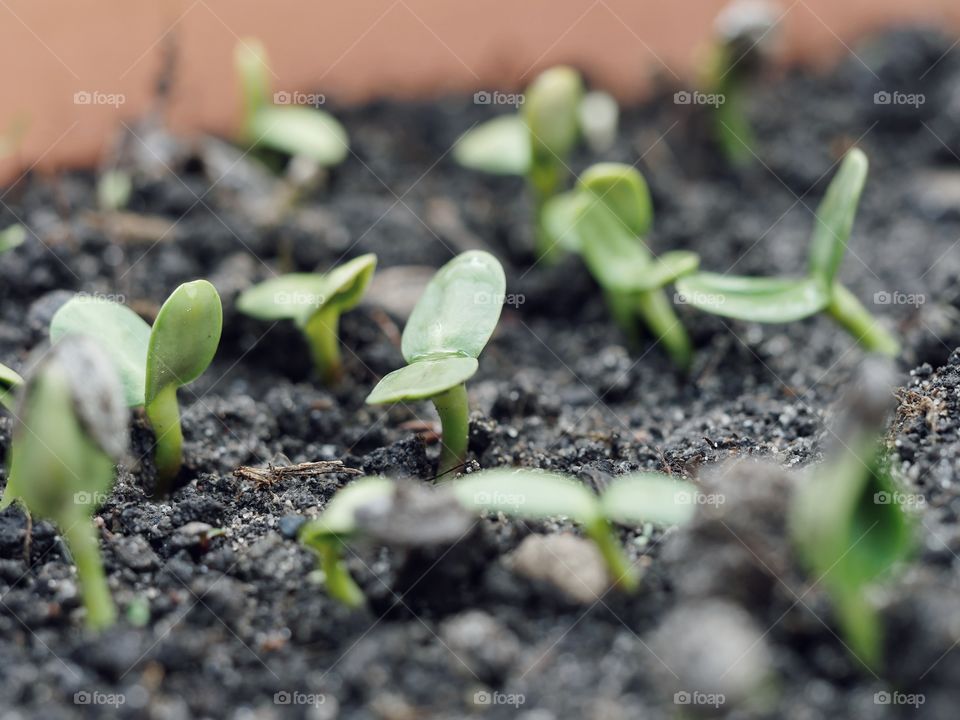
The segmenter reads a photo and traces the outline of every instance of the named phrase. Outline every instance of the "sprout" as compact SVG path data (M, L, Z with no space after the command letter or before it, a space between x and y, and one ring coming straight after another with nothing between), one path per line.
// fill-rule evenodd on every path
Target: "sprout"
M220 299L214 287L203 279L180 285L162 306L152 328L131 309L115 302L96 297L76 296L57 311L51 322L50 335L53 342L69 334L87 335L95 339L112 358L120 374L127 406L135 407L144 406L156 437L155 460L158 476L158 489L161 494L168 493L182 466L182 432L176 389L194 381L207 369L217 351L222 329L222 311Z
M316 372L325 384L333 385L341 378L343 372L338 332L341 313L352 309L361 301L375 270L377 259L375 254L365 254L350 261L325 274L294 273L273 278L246 290L237 300L237 307L242 313L261 320L292 320L302 332L309 346Z
M120 170L111 170L103 173L99 178L96 187L98 206L105 211L117 211L126 207L129 202L133 188L131 177L127 172Z
M631 166L615 163L603 163L591 167L581 176L576 190L556 196L545 208L545 223L551 236L571 250L579 251L594 277L603 289L612 314L632 342L637 341L636 322L640 318L664 345L674 362L682 369L688 369L692 358L691 343L662 288L684 274L694 272L700 262L693 252L673 251L654 259L642 239L649 233L652 223L653 211L648 188L641 174Z
M627 591L635 590L639 581L613 531L612 524L639 525L649 522L667 526L685 522L693 513L693 486L658 473L636 473L615 479L599 498L576 480L559 474L520 469L484 471L440 485L438 491L449 494L472 514L499 512L525 520L537 520L553 517L566 517L578 523L597 546L616 585ZM353 581L343 563L344 548L359 537L371 535L370 525L393 511L403 487L384 477L371 477L355 481L338 492L317 519L305 524L300 531L300 540L318 553L330 595L354 608L364 603L362 592ZM441 537L461 537L464 531L455 519L450 527L436 532ZM429 510L454 514L442 500L430 505ZM424 518L424 522L435 526L440 518Z
M791 509L791 533L795 544L811 572L830 594L846 639L856 656L868 666L875 667L882 657L882 630L878 616L867 596L867 587L908 555L913 545L912 524L904 509L904 500L911 497L898 492L883 447L884 418L894 386L892 370L887 366L867 363L851 398L847 399L846 428L842 430L833 457L797 490Z
M549 260L555 259L556 248L542 228L542 209L547 200L560 191L567 173L567 159L577 140L580 129L580 105L583 94L582 82L578 73L570 67L555 67L539 75L527 90L521 114L498 117L470 130L459 139L453 151L455 160L465 167L497 174L525 175L533 192L538 257Z
M314 108L290 103L295 97L287 92L274 93L272 102L270 96L269 68L264 47L257 39L248 38L239 41L235 48L235 65L241 84L244 114L241 135L245 144L254 147L265 147L284 154L306 156L322 167L337 165L345 159L349 150L349 142L346 132L340 123L329 114Z
M122 387L113 367L94 342L86 338L71 337L60 341L32 371L23 390L18 420L14 428L8 482L0 508L20 500L31 514L54 521L63 532L76 565L81 584L88 625L96 629L113 624L116 613L105 578L96 535L91 519L94 508L112 487L116 462L126 453L129 434Z
M601 91L591 91L584 96L579 108L579 119L584 139L591 150L596 153L602 153L611 149L616 141L619 119L619 107L617 102L611 94Z
M725 317L760 323L783 323L803 319L825 311L869 350L892 356L899 353L900 347L897 339L880 326L855 296L835 278L851 232L857 207L867 174L868 162L863 152L855 148L847 153L816 213L816 221L811 237L808 276L801 278L776 278L729 276L711 273L700 273L680 279L677 283L680 298L707 312Z
M741 166L751 163L754 159L753 148L755 144L753 131L746 113L746 84L757 71L771 43L770 34L778 21L776 7L763 0L734 0L717 17L715 23L715 42L705 74L704 84L707 93L715 99L713 106L714 135L730 164Z
M14 410L15 398L14 396L16 391L23 383L23 378L10 368L0 363L0 406L6 407L10 411Z
M442 475L464 465L468 446L469 408L465 383L478 369L477 359L496 327L504 301L505 277L500 263L491 254L481 251L468 251L457 256L438 271L427 286L411 315L402 335L402 353L408 365L385 376L365 400L369 404L381 404L426 399L432 400L439 414L442 427L442 446L438 474Z
M25 228L22 224L16 223L0 231L0 255L19 246L26 240L27 232Z

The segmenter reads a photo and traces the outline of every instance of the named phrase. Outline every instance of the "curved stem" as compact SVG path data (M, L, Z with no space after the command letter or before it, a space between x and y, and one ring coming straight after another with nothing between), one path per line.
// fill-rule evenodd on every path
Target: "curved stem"
M840 283L834 283L831 300L826 311L862 345L869 350L891 356L897 356L900 351L900 345L896 337L883 328L856 297Z
M366 601L362 591L350 575L344 564L338 548L330 543L319 550L328 593L333 597L349 607L353 608L362 606Z
M688 370L691 364L693 351L691 342L685 329L675 312L664 290L653 290L637 293L637 309L658 341L662 343L676 365L683 371Z
M67 523L61 523L65 537L76 565L81 585L83 599L87 614L87 625L94 629L101 629L113 624L116 618L116 611L105 579L97 538L92 522L87 518L67 518Z
M442 476L460 467L465 463L469 438L469 406L465 384L462 383L432 398L434 404L440 417L442 430L442 447L437 476Z
M337 383L343 375L342 361L338 334L340 311L335 308L322 308L310 317L302 329L309 345L312 359L316 372L325 385L332 385Z
M177 385L171 384L163 388L145 408L156 438L155 455L155 463L158 474L157 494L164 495L169 493L173 481L179 473L182 465L182 449L183 439L177 395Z
M605 519L601 518L585 528L588 535L593 541L604 559L611 577L615 585L629 592L634 591L638 585L638 578L623 550L609 523Z

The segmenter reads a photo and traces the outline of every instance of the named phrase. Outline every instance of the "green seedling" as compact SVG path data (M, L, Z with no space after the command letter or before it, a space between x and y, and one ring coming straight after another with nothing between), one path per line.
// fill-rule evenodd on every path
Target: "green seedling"
M678 298L712 314L747 321L765 323L785 323L807 318L824 311L852 335L865 349L892 356L898 355L900 348L898 340L881 326L853 294L836 279L851 232L859 199L867 176L868 162L863 152L855 148L847 153L839 170L831 182L817 212L812 235L807 277L798 278L777 278L730 276L711 273L699 273L682 278L677 282Z
M180 285L163 304L152 328L130 308L110 300L88 296L76 296L57 311L51 322L50 336L53 343L70 334L86 335L95 339L112 358L120 374L127 406L144 408L156 435L155 460L158 476L158 491L162 494L168 493L181 468L183 439L177 395L177 389L197 379L209 367L218 347L222 329L222 309L220 299L214 287L204 279Z
M538 257L555 261L558 249L541 228L542 210L547 200L562 190L568 172L567 160L580 135L580 106L583 95L582 80L576 71L568 67L555 67L539 75L527 90L520 114L496 117L470 130L459 139L453 150L454 157L462 166L491 173L526 176L533 195Z
M888 409L894 383L891 368L867 365L847 410L846 428L839 432L840 441L832 457L797 490L791 506L791 534L803 560L819 584L824 586L831 598L847 644L858 659L872 669L882 660L883 630L876 610L869 600L867 592L870 586L908 556L913 546L912 522L904 507L912 501L919 505L924 501L923 495L911 496L898 492L883 446L884 417Z
M133 185L129 173L121 170L110 170L101 174L98 180L96 189L98 205L103 211L120 211L128 205L133 189Z
M408 365L385 376L365 400L369 405L431 399L440 417L442 428L442 445L438 473L443 476L464 464L468 447L469 411L465 382L477 372L479 355L496 327L505 297L505 277L502 267L495 257L483 251L469 251L459 255L442 267L429 282L408 321L402 336L401 351Z
M244 112L241 133L241 142L252 147L263 147L288 155L304 156L323 167L336 166L345 159L349 151L348 136L342 125L328 113L298 103L298 95L280 91L270 96L269 67L263 45L256 39L248 38L239 41L235 48L235 64L241 86ZM320 103L320 98L308 95L304 99Z
M15 394L17 390L23 383L23 378L10 368L0 363L0 406L5 407L12 412L15 404Z
M545 207L545 223L551 236L570 250L580 253L592 274L602 288L613 316L633 344L637 344L637 320L642 321L665 347L673 360L682 369L687 369L692 359L692 345L663 288L683 275L696 271L700 260L695 253L684 251L668 252L655 259L643 241L652 226L653 210L648 187L641 174L632 166L616 163L603 163L591 167L581 177L575 190L554 197Z
M7 486L0 507L5 507L15 500L23 503L31 515L52 520L63 533L78 571L88 625L96 630L114 623L116 613L105 578L95 530L91 520L94 509L113 485L116 462L125 455L129 436L127 411L119 378L109 359L87 338L71 337L57 343L28 376L14 428Z
M755 144L754 133L746 111L749 83L763 64L772 40L772 32L778 20L776 11L771 5L761 0L735 0L718 15L715 24L715 38L704 73L703 86L705 90L704 100L712 107L714 136L729 163L738 166L745 166L755 161L754 150Z
M26 240L27 232L25 227L22 224L16 223L0 231L0 255L21 245Z
M325 384L332 385L340 380L343 370L339 339L339 321L342 313L352 309L361 301L375 270L377 259L375 254L365 254L350 261L325 274L296 273L284 275L268 280L243 292L237 300L237 307L240 312L261 320L292 320L302 332L308 344L316 372Z
M439 485L440 492L449 492L465 509L477 514L496 512L526 520L565 517L578 523L599 549L617 586L629 591L635 590L639 581L613 531L612 522L634 527L648 522L666 526L683 523L694 513L693 485L656 473L637 473L615 479L600 498L574 479L562 475L522 469L485 471ZM391 499L398 490L394 482L381 476L356 480L338 492L317 519L305 524L299 533L301 541L318 553L330 595L353 608L364 603L363 593L351 578L343 562L345 548L364 534L360 514L390 507Z

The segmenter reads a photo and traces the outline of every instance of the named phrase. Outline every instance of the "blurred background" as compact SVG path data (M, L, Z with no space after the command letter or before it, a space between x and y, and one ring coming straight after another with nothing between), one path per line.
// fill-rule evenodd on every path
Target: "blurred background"
M7 182L28 168L53 169L90 164L108 147L117 128L155 109L175 132L232 132L239 120L239 93L233 69L233 47L242 36L257 36L265 43L271 61L274 90L322 91L336 103L354 103L381 96L409 97L523 87L537 71L562 61L579 66L592 84L627 100L640 97L658 76L677 84L688 81L710 35L712 22L726 0L485 0L470 3L447 0L352 0L348 2L306 2L302 0L183 0L143 3L109 0L81 3L65 0L0 0L0 44L7 62L0 64L0 82L5 91L0 113L0 181ZM778 27L783 61L830 64L864 34L908 20L944 27L960 27L960 6L953 0L781 0ZM169 101L157 107L158 86L167 84ZM103 102L88 101L95 92Z

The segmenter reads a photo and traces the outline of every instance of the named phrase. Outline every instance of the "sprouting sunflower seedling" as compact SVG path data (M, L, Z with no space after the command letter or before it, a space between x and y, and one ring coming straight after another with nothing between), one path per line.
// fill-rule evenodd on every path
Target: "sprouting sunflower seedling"
M22 224L16 223L0 231L0 255L21 245L26 240L27 232L25 228Z
M203 279L180 285L163 304L152 327L127 306L95 296L77 295L58 310L51 321L50 336L53 343L70 334L86 335L95 339L114 361L120 374L127 406L144 407L156 437L155 454L159 494L167 494L181 469L183 437L176 389L195 381L209 367L218 347L222 329L222 310L220 298L213 285Z
M714 29L715 38L704 73L703 84L707 101L712 109L714 137L727 159L733 165L743 166L754 162L754 133L746 111L749 80L762 68L772 42L778 14L770 3L760 0L735 0L716 17Z
M22 377L10 368L0 363L0 407L5 407L9 410L13 410L15 402L15 394L18 388L22 385L23 381Z
M14 430L7 485L0 508L19 500L31 515L51 520L63 533L78 571L88 626L97 629L113 624L116 614L103 571L96 532L90 518L96 506L113 485L116 463L126 454L129 437L127 410L120 381L111 362L90 338L72 337L60 341L32 370L24 387Z
M429 282L406 324L402 337L401 351L408 365L385 376L365 400L369 405L431 399L439 414L442 427L442 445L438 473L443 476L464 464L468 447L469 410L465 382L477 372L479 355L496 327L505 297L505 277L502 267L495 257L483 251L469 251L459 255L442 267Z
M361 301L375 270L377 259L375 254L365 254L335 268L327 274L293 273L270 279L243 292L237 300L237 307L240 312L260 320L292 320L302 332L308 344L317 375L329 386L338 382L343 373L339 336L339 322L341 314L352 309Z
M615 479L600 498L572 478L558 474L519 469L484 471L430 488L438 495L427 507L425 514L435 513L437 517L423 518L423 525L430 527L429 536L450 542L462 538L471 515L498 512L524 520L534 521L554 517L565 517L577 522L597 546L616 585L630 592L637 587L638 579L614 533L612 522L634 527L648 522L666 526L685 522L694 510L692 485L657 473L638 473ZM343 561L348 544L373 533L371 529L396 510L403 487L382 476L356 480L338 492L317 519L305 524L300 531L300 540L318 553L330 595L353 608L364 603L363 594L351 577ZM456 507L468 511L466 526L446 500L449 495Z
M462 166L491 173L525 176L533 195L538 256L546 260L555 260L559 249L542 230L541 220L543 205L548 199L562 190L568 173L567 160L580 135L580 107L583 96L583 85L579 74L571 68L562 66L549 69L536 78L527 90L520 113L496 117L466 132L457 142L453 151L454 157Z
M856 148L848 152L818 208L812 233L807 276L800 278L752 277L732 276L710 273L699 273L682 278L677 282L678 298L712 314L746 321L764 323L785 323L807 318L824 311L843 327L868 350L892 356L898 355L900 348L898 340L880 325L854 295L836 278L851 232L860 196L867 176L868 162L863 152Z
M266 148L288 155L305 157L322 167L329 167L341 163L349 152L349 142L347 134L343 127L333 116L316 108L323 96L306 95L304 101L313 101L313 108L299 102L299 93L277 92L271 95L269 75L270 71L263 45L253 37L239 40L235 48L235 66L240 80L243 102L243 120L240 139L248 146Z
M876 610L868 598L867 588L909 555L913 545L912 522L904 507L912 501L919 506L924 500L922 495L913 496L898 492L883 445L884 420L890 405L895 376L886 359L872 358L864 363L859 380L847 401L845 424L836 434L838 441L831 458L798 488L791 506L791 533L794 542L811 573L830 595L847 644L860 661L874 669L882 659L883 631Z
M639 171L627 164L605 163L592 166L581 177L576 188L553 198L546 206L544 219L550 235L569 249L580 253L595 279L602 288L613 316L633 344L637 342L637 322L642 321L662 344L680 369L688 369L692 358L691 342L663 288L683 275L696 271L700 260L694 252L673 251L654 258L644 241L652 226L653 210L647 185Z

